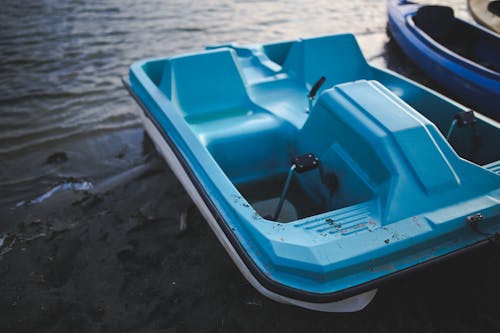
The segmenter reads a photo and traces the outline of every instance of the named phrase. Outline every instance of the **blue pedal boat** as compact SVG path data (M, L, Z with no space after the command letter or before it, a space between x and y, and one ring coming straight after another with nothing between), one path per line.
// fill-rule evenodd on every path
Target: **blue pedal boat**
M141 116L146 130L207 221L230 256L247 280L260 292L273 300L319 311L344 312L361 310L372 300L379 285L427 265L491 242L500 231L500 137L499 124L481 115L475 115L460 105L420 85L389 71L370 66L366 61L353 35L344 34L249 46L220 45L198 53L140 61L132 65L124 84L142 108Z
M423 6L409 1L388 0L388 25L389 31L406 55L430 77L439 84L456 99L463 102L472 107L477 111L499 121L500 117L500 35L479 26L468 23L455 17L452 8L432 5Z

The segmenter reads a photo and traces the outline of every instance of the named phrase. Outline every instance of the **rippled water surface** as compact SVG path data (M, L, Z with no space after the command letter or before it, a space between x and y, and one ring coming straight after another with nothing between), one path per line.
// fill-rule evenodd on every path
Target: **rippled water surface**
M12 209L17 202L33 198L69 178L97 180L140 163L143 159L141 146L143 131L138 120L137 107L121 85L120 76L126 75L128 66L138 59L201 50L205 45L233 42L243 44L291 39L307 36L345 32L356 33L367 58L374 64L400 71L417 79L420 75L394 46L390 47L386 33L386 6L384 1L355 0L323 1L232 1L222 0L200 1L131 1L127 0L85 1L26 0L3 3L0 20L0 209ZM460 17L468 18L465 1L451 2ZM68 160L63 163L49 163L48 156L63 151Z

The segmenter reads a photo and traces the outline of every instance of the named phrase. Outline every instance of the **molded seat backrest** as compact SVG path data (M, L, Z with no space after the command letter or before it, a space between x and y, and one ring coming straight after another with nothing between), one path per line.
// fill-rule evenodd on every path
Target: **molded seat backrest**
M338 85L324 92L319 98L306 123L299 134L299 151L312 152L321 158L330 150L340 152L349 163L346 165L358 165L364 178L369 181L377 194L382 200L387 221L395 221L422 212L437 209L445 203L453 203L487 191L498 189L500 177L459 157L432 123L378 82L362 80ZM338 181L342 182L341 173ZM324 163L325 168L330 167Z
M454 17L454 13L452 8L444 6L421 6L418 10L414 17L414 22L420 29L424 31L430 36L435 39L439 40L447 37L448 34L452 32L454 24L453 25Z
M359 47L355 38L352 34L338 35L304 39L293 44L283 66L284 70L295 75L300 79L305 81L306 85L312 86L316 82L324 75L327 80L323 86L325 89L333 85L360 79L370 79L370 69Z
M241 108L247 105L249 100L241 73L236 63L234 50L226 49L217 49L198 54L171 58L163 74L159 87L184 114L194 114L234 108Z

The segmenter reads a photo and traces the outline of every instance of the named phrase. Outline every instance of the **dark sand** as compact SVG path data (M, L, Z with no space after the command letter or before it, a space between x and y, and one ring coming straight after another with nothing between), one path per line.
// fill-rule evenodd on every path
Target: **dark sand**
M319 313L273 302L263 297L247 283L223 249L169 168L153 154L160 167L128 183L118 185L103 195L86 197L76 193L64 193L38 205L6 212L7 222L17 222L17 227L9 232L0 256L0 332L500 332L500 289L499 246L492 246L437 266L382 287L373 303L361 312L350 314ZM188 229L182 233L179 229L179 212L188 209Z

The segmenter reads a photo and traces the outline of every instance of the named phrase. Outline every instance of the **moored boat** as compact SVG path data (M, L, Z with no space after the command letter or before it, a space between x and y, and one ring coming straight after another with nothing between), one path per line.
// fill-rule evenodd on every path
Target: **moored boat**
M353 35L345 34L250 46L220 45L198 53L139 61L131 66L126 86L141 107L145 128L237 266L250 283L264 295L277 301L320 311L358 311L372 300L379 285L420 268L491 242L500 231L500 153L496 145L500 138L499 124L481 115L477 115L445 97L389 71L369 66Z
M388 0L388 22L389 32L408 57L430 77L439 84L453 97L471 107L475 110L496 120L500 120L500 109L498 105L500 98L500 35L476 25L471 24L455 17L452 8L443 6L421 5L408 1Z

